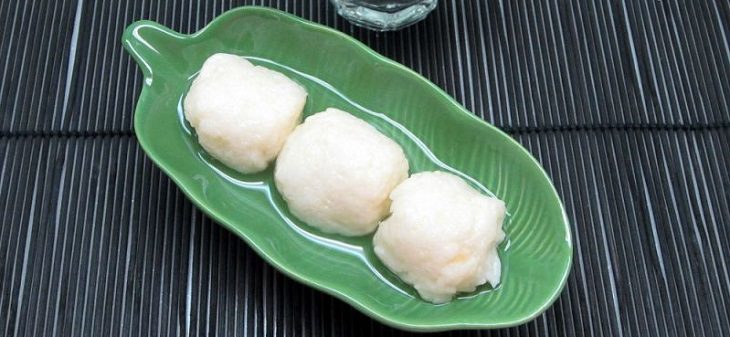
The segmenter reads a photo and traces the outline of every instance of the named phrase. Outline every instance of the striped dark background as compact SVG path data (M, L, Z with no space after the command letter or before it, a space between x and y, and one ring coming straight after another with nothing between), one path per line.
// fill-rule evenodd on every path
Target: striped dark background
M335 15L328 1L63 0L49 1L0 1L0 296L0 336L263 336L408 335L377 323L342 302L294 282L265 264L246 244L207 218L146 158L133 137L132 112L141 87L141 73L119 44L123 28L136 19L153 19L184 33L196 31L226 9L245 4L268 5L341 30L429 78L476 114L508 132L533 153L545 167L566 204L575 239L574 266L564 292L547 312L528 324L505 330L452 332L446 335L519 336L730 336L730 261L730 2L707 0L620 1L568 0L444 0L424 22L395 33L375 33L354 27Z

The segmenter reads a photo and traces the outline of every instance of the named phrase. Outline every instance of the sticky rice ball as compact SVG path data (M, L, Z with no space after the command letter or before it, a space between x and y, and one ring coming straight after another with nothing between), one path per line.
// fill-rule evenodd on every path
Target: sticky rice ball
M286 138L299 122L307 95L305 89L281 73L259 66L254 65L244 58L234 55L218 53L211 56L205 61L199 74L193 82L184 100L184 110L185 118L196 131L199 142L206 151L226 165L242 173L252 173L264 170L279 152Z
M388 196L396 185L407 178L409 166L403 151L399 145L366 122L338 109L330 108L325 111L308 117L288 138L277 160L275 170L275 183L293 215L305 222L326 232L352 236L365 234L373 231L380 220L387 215L390 203Z
M496 246L504 239L502 224L505 214L505 204L500 200L482 195L457 176L443 172L426 172L413 175L398 186L391 194L391 215L381 223L374 237L374 251L386 266L406 282L413 285L423 299L435 303L449 302L456 293L473 291L478 286L488 282L494 287L500 282L501 266Z

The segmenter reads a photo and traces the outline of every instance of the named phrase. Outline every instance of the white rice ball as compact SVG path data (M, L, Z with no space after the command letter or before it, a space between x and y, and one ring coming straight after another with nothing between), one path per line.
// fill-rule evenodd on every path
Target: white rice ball
M488 282L495 287L500 281L501 266L496 247L505 235L501 227L505 214L505 204L500 200L482 195L457 176L443 172L426 172L412 175L391 193L391 216L381 223L374 237L374 251L387 267L408 283L413 285L423 299L436 303L449 302L456 293L473 291L478 286Z
M366 234L373 231L381 219L387 215L390 202L388 196L396 185L407 178L409 165L403 151L397 143L379 132L372 126L348 113L333 108L329 108L306 119L288 138L276 162L275 181L277 187L294 215L305 222L326 232L337 233L350 236Z
M307 95L305 89L281 73L259 66L254 65L244 58L234 55L218 53L211 56L205 61L199 74L195 79L184 101L184 116L196 131L200 143L205 150L223 163L242 173L252 173L264 170L267 166L278 154L286 138L299 122Z

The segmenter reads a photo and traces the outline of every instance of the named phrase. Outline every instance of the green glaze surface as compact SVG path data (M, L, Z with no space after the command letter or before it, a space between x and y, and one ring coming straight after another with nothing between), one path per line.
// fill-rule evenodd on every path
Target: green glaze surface
M376 53L350 37L336 31L275 10L245 6L223 14L202 30L192 35L179 34L153 22L143 21L133 23L124 32L122 42L141 68L145 79L134 117L135 132L144 151L181 189L200 209L243 239L271 264L290 277L344 300L371 317L394 327L421 331L508 327L528 321L541 313L556 299L565 283L571 265L572 249L571 236L562 203L544 171L527 151L507 135L471 114L440 89L416 73ZM487 284L446 304L434 305L419 298L413 288L399 280L374 256L370 236L348 238L322 233L302 223L292 216L273 185L271 168L261 173L245 175L234 172L207 155L198 144L193 131L182 116L181 102L192 80L206 58L219 52L241 55L255 63L280 71L304 86L310 94L303 114L310 115L331 106L345 110L367 121L400 144L409 158L411 171L446 170L459 174L486 194L494 195L505 201L509 213L504 228L508 238L500 245L499 251L503 264L501 285L493 289Z

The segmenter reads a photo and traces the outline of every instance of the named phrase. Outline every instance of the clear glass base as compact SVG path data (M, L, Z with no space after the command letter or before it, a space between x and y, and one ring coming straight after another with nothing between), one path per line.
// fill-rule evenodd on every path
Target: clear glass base
M354 24L360 26L379 31L387 31L396 30L407 26L417 22L423 19L436 7L438 0L330 0L336 6L338 14Z

